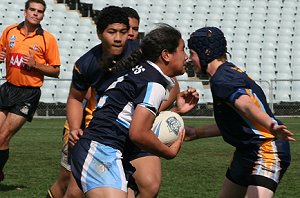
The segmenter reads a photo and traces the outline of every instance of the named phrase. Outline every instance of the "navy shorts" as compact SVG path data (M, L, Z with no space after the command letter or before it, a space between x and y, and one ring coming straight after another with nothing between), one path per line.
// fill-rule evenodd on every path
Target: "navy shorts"
M152 154L141 149L131 142L128 145L127 143L125 150L123 152L124 159L129 160L127 161L131 161L138 158L148 156L154 156L154 154Z
M275 192L278 184L280 180L289 166L291 161L289 143L290 142L278 139L274 139L265 142L256 148L242 149L236 149L234 154L233 159L227 171L226 176L228 179L237 184L246 187L250 185L261 186L271 190Z
M143 157L148 156L154 156L154 154L152 154L141 149L131 142L128 145L127 143L125 150L124 149L123 154L124 158L123 161L128 161L125 163L127 168L126 175L126 177L128 181L128 187L132 189L136 194L139 193L139 190L134 178L133 177L132 175L135 170L135 168L130 164L130 161ZM134 169L133 171L129 171L133 169ZM123 163L124 165L124 162Z
M5 82L0 88L0 108L1 110L10 112L24 117L27 118L27 121L31 121L36 110L38 105L41 94L41 91L39 87L35 88L36 87L21 87L13 85L8 82Z

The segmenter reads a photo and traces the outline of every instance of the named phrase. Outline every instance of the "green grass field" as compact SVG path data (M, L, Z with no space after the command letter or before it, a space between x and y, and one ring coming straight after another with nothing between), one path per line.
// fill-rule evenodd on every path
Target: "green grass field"
M46 191L50 187L57 177L59 169L62 131L64 119L39 119L35 118L31 123L27 123L17 134L11 141L10 158L5 168L6 178L0 185L0 198L42 198L46 196ZM221 187L226 170L232 155L233 148L224 142L221 137L217 137L198 140L184 143L183 147L178 157L172 160L162 160L163 172L163 181L159 198L204 198L216 197ZM300 118L282 118L281 120L295 133L295 137L298 141L291 143L292 163L282 180L276 193L276 198L300 198L300 157L299 153L300 149ZM192 119L185 120L187 125L202 126L200 125L212 123L213 119Z

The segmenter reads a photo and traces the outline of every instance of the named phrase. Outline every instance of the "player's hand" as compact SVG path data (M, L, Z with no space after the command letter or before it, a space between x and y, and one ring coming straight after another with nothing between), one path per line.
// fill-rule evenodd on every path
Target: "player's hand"
M174 143L173 143L169 146L170 150L170 156L165 159L172 159L177 156L178 153L180 149L184 139L185 135L185 129L183 128L179 133L178 137Z
M0 63L3 63L5 61L6 55L6 48L4 48L0 53Z
M24 55L22 59L23 59L23 63L29 68L34 68L36 66L36 62L34 58L34 56L31 52L31 50L29 50L29 53L25 55Z
M196 89L192 87L188 87L187 90L181 92L177 95L176 104L176 108L174 111L180 114L182 114L186 113L191 110L198 104L199 98L199 94Z
M293 141L295 141L295 139L291 136L295 135L290 131L289 131L285 125L277 125L277 124L273 122L270 127L270 130L276 138L284 140Z
M69 146L72 148L78 141L79 139L83 134L83 133L82 129L77 129L70 131L68 139Z

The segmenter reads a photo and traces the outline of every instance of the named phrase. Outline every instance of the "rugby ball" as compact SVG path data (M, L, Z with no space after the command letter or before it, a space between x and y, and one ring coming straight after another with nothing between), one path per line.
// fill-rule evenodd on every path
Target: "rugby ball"
M152 130L161 142L165 144L169 144L174 142L178 137L178 135L182 128L184 128L184 123L182 117L178 114L174 112L168 111L163 111L159 113L159 114L155 119L152 128Z

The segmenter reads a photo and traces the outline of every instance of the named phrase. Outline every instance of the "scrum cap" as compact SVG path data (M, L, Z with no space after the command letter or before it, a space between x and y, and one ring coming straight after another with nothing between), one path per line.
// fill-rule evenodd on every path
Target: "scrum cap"
M200 61L201 66L201 70L205 73L206 72L208 63L221 56L225 53L227 52L227 43L223 33L221 30L215 27L205 27L197 30L191 34L190 39L188 39L188 47L193 50L198 54Z

